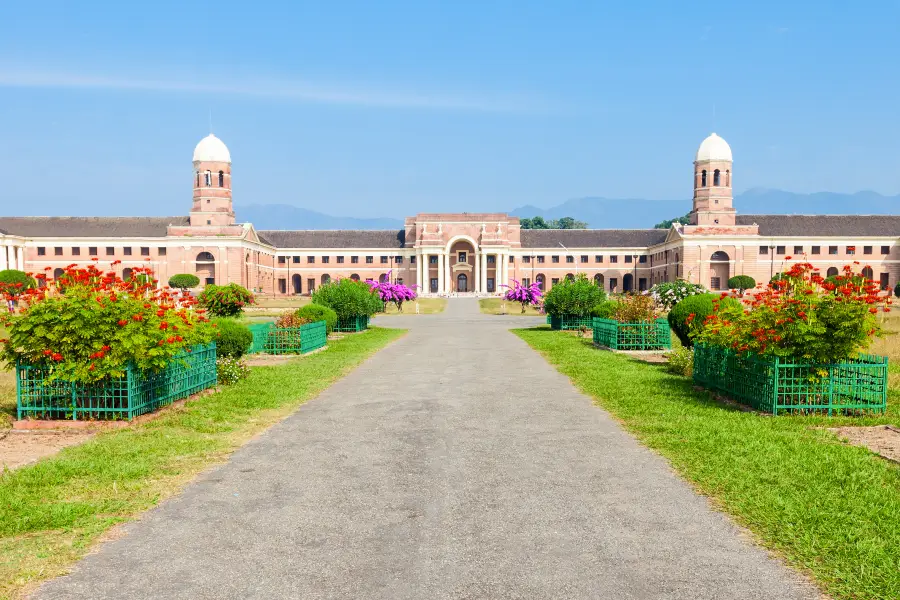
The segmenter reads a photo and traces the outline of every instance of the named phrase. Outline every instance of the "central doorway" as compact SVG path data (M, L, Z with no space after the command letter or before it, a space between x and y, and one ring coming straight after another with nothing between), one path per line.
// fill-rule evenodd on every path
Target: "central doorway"
M461 272L457 277L457 292L467 292L467 275Z

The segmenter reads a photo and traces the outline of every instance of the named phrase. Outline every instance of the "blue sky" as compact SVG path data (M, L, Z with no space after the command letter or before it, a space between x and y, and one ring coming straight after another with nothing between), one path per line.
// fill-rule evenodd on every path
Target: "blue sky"
M525 204L548 206L581 196L689 199L693 151L710 130L720 133L735 150L735 191L763 186L802 192L874 190L886 194L900 194L900 3L871 1L863 9L847 2L425 2L159 2L151 3L30 1L0 3L0 212L7 214L184 214L190 204L191 150L210 127L228 144L233 157L235 203L288 203L336 215L401 216L419 211L506 210Z

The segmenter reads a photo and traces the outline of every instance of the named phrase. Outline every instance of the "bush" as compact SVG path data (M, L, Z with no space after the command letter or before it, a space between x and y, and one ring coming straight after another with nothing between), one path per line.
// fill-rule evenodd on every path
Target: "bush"
M727 284L730 289L735 289L741 292L755 288L756 284L755 279L747 275L737 275L728 279Z
M250 375L250 367L241 359L237 357L223 357L217 358L216 365L218 383L222 385L232 385L245 378Z
M313 304L329 307L335 312L339 321L359 316L371 316L383 309L384 304L368 283L345 278L340 280L322 285L312 294Z
M331 333L336 325L338 317L334 310L326 306L315 304L308 304L294 311L295 317L311 322L325 321L327 333Z
M671 329L676 335L684 347L693 347L693 337L701 333L706 318L712 314L717 303L722 306L734 306L741 307L740 302L736 299L715 294L702 294L688 297L676 304L668 314L668 321Z
M655 306L655 300L649 295L636 294L634 295L626 295L620 298L615 309L613 316L614 319L621 323L636 323L649 322L655 320L658 316Z
M618 306L618 302L611 300L607 300L595 306L591 311L591 316L597 318L610 319L614 318L614 315Z
M238 358L244 355L249 349L252 344L253 339L253 335L250 329L242 323L233 319L225 318L218 318L212 321L217 331L216 343L217 357L229 357Z
M237 284L233 283L224 286L214 285L207 285L198 297L199 304L213 316L222 317L234 317L240 315L243 311L244 307L254 302L253 294L245 288Z
M200 282L199 278L195 275L191 274L175 274L168 281L168 285L173 288L183 289L193 288L197 287Z
M566 279L552 287L544 296L544 311L553 316L566 316L587 317L591 315L593 308L607 299L606 294L602 288L596 285L582 273L576 279Z
M695 295L706 293L705 289L702 285L692 283L682 279L671 282L664 282L654 285L650 290L650 294L664 310L669 310L676 304L685 298Z
M36 287L36 282L34 278L22 271L11 269L0 271L0 293L12 296L17 296L28 290Z
M666 355L667 361L666 367L669 372L686 377L691 377L693 373L694 355L692 348L681 347L671 352Z
M310 323L309 319L297 315L295 311L289 311L282 314L274 320L274 324L275 328L283 329L288 328L297 328L303 325Z
M895 286L894 291L895 298L896 297L900 297L900 283L899 283Z

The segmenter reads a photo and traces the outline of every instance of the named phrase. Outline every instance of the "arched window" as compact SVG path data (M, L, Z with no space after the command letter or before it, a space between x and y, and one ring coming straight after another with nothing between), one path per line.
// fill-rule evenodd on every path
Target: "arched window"
M706 187L707 185L707 172L704 168L701 173L701 187Z
M535 282L538 283L542 290L544 289L545 279L545 275L543 274L537 274L535 278Z
M729 255L722 251L717 251L712 254L709 261L722 262L726 262L730 260Z
M200 188L200 174L199 170L197 171L196 172L196 187Z
M206 171L205 176L205 186L207 187L211 187L211 173L210 171Z
M296 296L302 293L302 277L298 274L293 274L292 277L292 282L293 292Z
M212 253L204 251L199 253L196 258L196 262L215 262L215 259Z
M380 275L379 276L379 282L382 283L386 282L387 278L387 274L383 273Z
M839 272L837 268L835 267L830 267L827 271L826 276L828 277L837 276Z
M324 285L330 283L331 279L329 274L323 274L321 277L321 284Z
M574 281L575 278L574 275L575 274L569 273L567 275L566 273L565 279L569 281Z
M131 280L133 271L131 268L125 268L122 273L122 277L123 281L127 281Z
M220 170L218 173L218 187L224 187L224 172Z
M65 271L61 268L56 268L53 273L53 277L56 281L57 280L64 275Z
M358 274L354 273L355 274L351 274L350 278L354 281L358 281L360 280L360 276Z
M726 170L725 184L727 188L731 186L730 174L730 170Z
M874 275L873 270L872 268L867 266L863 268L862 272L862 276L870 280L874 279Z
M721 184L720 175L720 171L719 169L715 169L713 175L713 185L716 186L720 186Z
M594 278L593 279L595 284L599 287L603 288L604 280L604 278L602 274L595 274Z

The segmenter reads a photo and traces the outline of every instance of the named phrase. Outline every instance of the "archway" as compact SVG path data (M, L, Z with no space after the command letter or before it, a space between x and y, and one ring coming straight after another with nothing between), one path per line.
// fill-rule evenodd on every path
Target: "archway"
M450 272L450 280L448 287L452 285L450 282L455 282L455 289L450 291L463 292L475 291L480 287L475 277L475 266L477 258L475 244L467 237L458 237L449 244L448 264ZM498 265L490 262L487 266L487 273L480 275L482 281L486 283L487 291L491 292L495 290L498 279L496 275ZM463 280L465 288L459 286ZM460 274L466 277L460 278Z
M195 260L196 268L196 274L203 285L208 285L215 284L215 258L212 253L204 251L198 254ZM123 279L125 278L123 270Z
M633 290L633 277L631 273L626 273L623 277L623 292L629 292Z
M60 279L60 277L64 275L65 271L61 268L56 268L53 272L53 278L56 280Z
M862 276L866 278L866 279L873 280L874 278L874 273L872 268L868 266L862 269Z
M538 283L542 291L546 292L545 285L545 275L542 273L540 273L535 276L535 282Z
M298 274L293 274L292 277L292 285L293 293L298 295L302 293L302 277Z
M464 273L460 273L457 277L456 292L467 292L468 282L468 276Z
M133 271L132 268L125 268L122 273L122 277L123 281L127 281L131 280Z
M826 277L831 277L836 276L839 274L839 270L835 267L831 267L827 269Z
M567 273L565 277L566 280L569 281L574 281L575 277L573 273Z
M351 274L350 278L354 281L360 281L360 277L358 274L354 273L355 274Z
M329 274L323 274L321 277L321 284L324 285L330 283L331 279Z
M727 286L727 282L730 276L730 257L725 251L715 251L710 258L710 282L709 286L711 290L719 290L723 289Z
M594 284L602 289L604 285L604 276L601 274L596 274L593 278Z
M379 283L383 283L387 281L387 274L385 273L381 273L383 274L379 275L379 280L378 278Z

